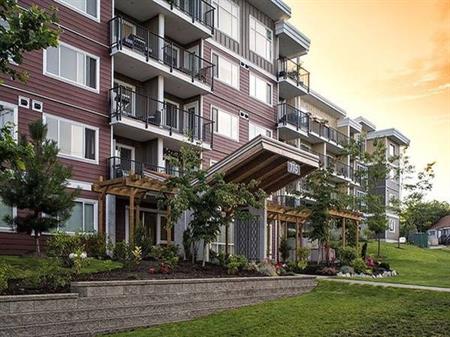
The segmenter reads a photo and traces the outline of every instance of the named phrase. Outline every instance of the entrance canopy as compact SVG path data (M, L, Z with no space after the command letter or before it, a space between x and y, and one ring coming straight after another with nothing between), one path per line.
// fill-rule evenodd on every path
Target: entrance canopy
M238 183L247 183L253 179L260 182L259 187L263 189L266 193L272 193L301 178L319 167L319 157L313 154L290 145L268 137L260 135L238 149L211 167L208 171L208 177L212 178L214 174L219 173L224 174L226 181L230 181Z

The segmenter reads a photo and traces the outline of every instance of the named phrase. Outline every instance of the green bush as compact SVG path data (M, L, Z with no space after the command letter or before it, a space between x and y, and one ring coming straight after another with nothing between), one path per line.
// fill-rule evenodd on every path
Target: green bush
M356 259L358 256L356 249L352 247L348 246L347 247L339 248L337 252L338 253L338 257L340 261L341 265L351 265L352 261Z
M362 247L361 252L361 256L364 260L367 256L367 254L368 244L369 243L365 242Z
M362 258L355 258L352 262L351 266L352 266L356 274L357 273L365 273L365 272L367 268L366 264Z
M84 246L84 251L87 253L88 257L92 257L98 259L104 259L106 256L106 237L104 234L94 233L88 233L84 234L80 234L81 245Z
M2 294L8 287L8 281L10 273L11 268L9 265L5 264L0 264L0 294Z
M380 264L379 262L378 268L382 268L389 271L390 270L391 270L389 263L385 262L381 262Z
M298 271L304 270L303 269L307 266L310 253L310 249L307 247L299 247L297 250L297 268L299 269Z
M169 267L170 269L174 269L178 263L179 259L178 252L178 246L174 245L169 245L165 246L153 246L150 253L150 256L156 259L159 263Z
M142 248L142 258L146 258L149 257L153 244L153 240L149 237L147 236L144 225L139 221L136 225L134 241L134 245Z
M66 288L70 283L72 275L70 271L61 267L56 263L52 261L43 263L37 271L31 275L19 281L19 287L21 286L25 288L38 289L44 290L50 292L54 292L61 289Z
M113 249L113 260L119 261L120 262L127 263L129 262L131 258L132 252L130 245L125 241L119 241L118 243L117 241Z
M48 239L47 244L47 255L51 257L57 257L61 259L65 267L70 267L73 265L73 261L69 257L70 254L83 249L82 239L80 235L70 235L60 231L58 231Z
M230 257L229 255L226 265L228 274L236 274L240 271L247 268L248 264L248 261L246 257L242 255L231 255Z
M344 274L354 274L354 268L347 265L345 265L340 268L340 272Z

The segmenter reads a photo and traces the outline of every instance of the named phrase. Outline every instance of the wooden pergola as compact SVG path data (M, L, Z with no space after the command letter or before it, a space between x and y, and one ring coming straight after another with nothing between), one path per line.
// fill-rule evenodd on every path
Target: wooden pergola
M97 192L98 194L99 233L105 233L106 229L105 224L105 203L107 194L129 198L129 210L128 214L129 218L129 229L130 237L134 236L134 231L135 219L139 219L140 209L140 201L144 198L147 193L158 192L168 192L166 186L165 181L168 176L165 174L156 173L151 176L143 176L135 174L127 176L106 180L100 177L99 180L92 185L92 191ZM170 238L170 229L168 229L168 238Z

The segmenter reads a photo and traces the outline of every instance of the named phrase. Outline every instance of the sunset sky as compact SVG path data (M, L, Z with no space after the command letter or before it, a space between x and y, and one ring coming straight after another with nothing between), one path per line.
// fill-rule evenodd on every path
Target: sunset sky
M374 122L378 129L395 127L412 140L408 153L417 168L423 168L426 163L436 161L434 188L428 198L450 201L450 0L284 0L291 6L292 12L291 22L311 39L310 53L303 58L305 67L311 72L311 87L346 110L350 117L363 116Z

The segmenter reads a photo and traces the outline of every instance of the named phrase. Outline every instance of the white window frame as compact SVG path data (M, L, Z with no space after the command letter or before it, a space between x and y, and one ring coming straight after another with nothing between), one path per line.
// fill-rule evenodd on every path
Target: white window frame
M211 119L214 123L218 123L218 121L214 119L213 113L213 109L217 109L218 110L218 114L220 113L224 113L229 115L233 118L237 118L237 138L234 138L228 135L221 133L218 128L217 130L219 131L214 131L217 135L221 135L220 136L231 140L237 142L239 142L239 138L240 128L239 124L240 124L239 120L239 116L222 109L217 106L213 105L211 105L210 113ZM215 130L215 125L214 128Z
M273 63L274 55L274 34L273 30L260 21L258 19L251 15L249 15L249 49L252 52L261 57L272 64ZM261 25L267 30L271 32L272 39L271 42L270 54L270 58L267 57L267 55L262 55L259 53L254 49L250 47L251 46L252 34L252 29L250 26L251 20L253 20ZM254 33L257 34L256 30ZM255 35L255 40L256 40L256 36ZM254 41L255 45L256 41Z
M84 231L85 227L85 222L84 224L85 219L84 214L85 216L85 207L84 209L85 204L92 204L94 207L93 211L94 217L94 233L98 232L98 200L83 198L77 198L73 201L76 202L81 202L83 206L82 208L83 212L82 216L83 222L82 227L83 231L77 232L71 232L63 230L64 229L59 227L61 226L58 224L57 230L61 230L68 234L83 233L92 233L90 232L86 232Z
M117 84L126 88L130 88L133 93L131 99L132 103L131 110L132 117L136 115L136 101L137 99L136 94L137 96L136 86L124 81L114 78L113 83L114 84L118 83Z
M226 32L225 32L219 28L219 24L220 20L218 20L218 16L219 8L218 1L220 0L213 0L212 3L213 7L215 8L214 12L214 16L215 28L223 34L235 41L240 43L240 26L241 28L240 19L240 6L233 1L231 0L221 0L223 1L227 1L233 6L237 7L237 35L238 36L234 37ZM229 14L233 15L232 13Z
M84 84L79 83L75 81L65 78L59 75L56 75L47 71L47 49L43 49L43 75L53 78L72 85L76 86L95 93L99 94L100 90L99 91L100 83L100 57L96 56L78 48L63 42L60 42L58 47L63 46L83 55L88 56L96 60L97 67L96 68L96 88L92 88ZM58 58L59 64L59 69L61 69L60 63L61 61L61 57Z
M249 125L248 138L249 142L252 139L258 137L256 136L250 139L250 129L251 127L255 127L261 129L263 129L265 132L264 136L272 138L273 137L273 133L272 130L263 126L262 126L259 124L249 121ZM270 136L269 136L265 133L269 132L270 134Z
M389 223L389 227L388 231L391 233L395 233L396 224L395 223L395 219L391 218L390 217L388 221ZM390 225L393 223L393 226Z
M13 228L15 227L8 226L6 227L0 226L0 232L15 232L17 231ZM12 217L16 217L17 215L17 208L15 207L11 207L12 211ZM0 220L3 222L3 219ZM1 203L1 198L0 201Z
M12 129L13 133L13 136L17 143L18 139L18 105L2 101L0 101L0 105L8 109L12 109L14 114L14 124Z
M90 129L95 130L96 134L95 140L96 144L95 150L96 152L96 156L95 160L85 158L61 153L61 152L58 153L58 157L74 160L85 162L93 164L99 164L99 128L86 124L75 121L61 117L45 113L44 113L42 118L45 125L46 123L46 119L49 118L58 119L58 140L57 144L59 148L60 125L60 121L64 121L81 127ZM85 151L84 136L83 138L83 152Z
M224 84L232 88L239 90L240 88L240 64L234 61L227 57L225 57L219 53L213 50L211 50L211 63L213 59L213 55L217 56L219 64L219 65L215 65L217 68L218 76L213 79L217 80L219 82ZM229 83L226 81L220 78L220 60L224 59L228 62L235 66L236 66L237 72L237 86L235 86L231 83Z
M210 163L209 167L211 167L217 163L219 161L217 160L210 159Z
M392 157L396 156L396 152L397 148L395 145L396 144L390 143L389 144L389 151L388 153L390 157ZM391 149L393 149L393 154L391 154Z
M166 98L164 98L164 102L165 104L168 103L172 105L177 107L178 111L180 108L180 103L176 102ZM178 131L180 124L180 117L178 113L176 115L176 125L175 129L177 129ZM164 119L163 121L165 126L171 127L167 123L167 110L165 110L164 113Z
M97 10L97 17L91 15L86 12L83 11L64 0L55 0L55 1L64 6L69 8L74 11L97 22L100 22L100 16L101 18L100 11L100 4L101 0L96 0ZM86 1L88 0L84 0Z
M209 248L217 253L219 252L219 247L223 246L224 248L226 243L221 241L215 241L214 241L210 243ZM234 235L231 236L233 237L229 238L229 240L228 245L230 250L230 254L233 255L234 255L235 244L234 239ZM235 223L233 222L229 224L229 229L228 233L230 234L230 227L233 226L233 232L234 234L235 228ZM223 229L225 230L225 226ZM213 249L216 248L216 250ZM217 240L217 236L216 239Z
M273 106L273 84L268 81L257 75L253 72L249 72L249 96L257 100L258 101L263 103L271 107ZM251 77L253 76L257 79L259 79L263 81L271 87L270 103L261 99L253 95L250 88L251 88L250 81L251 83Z

